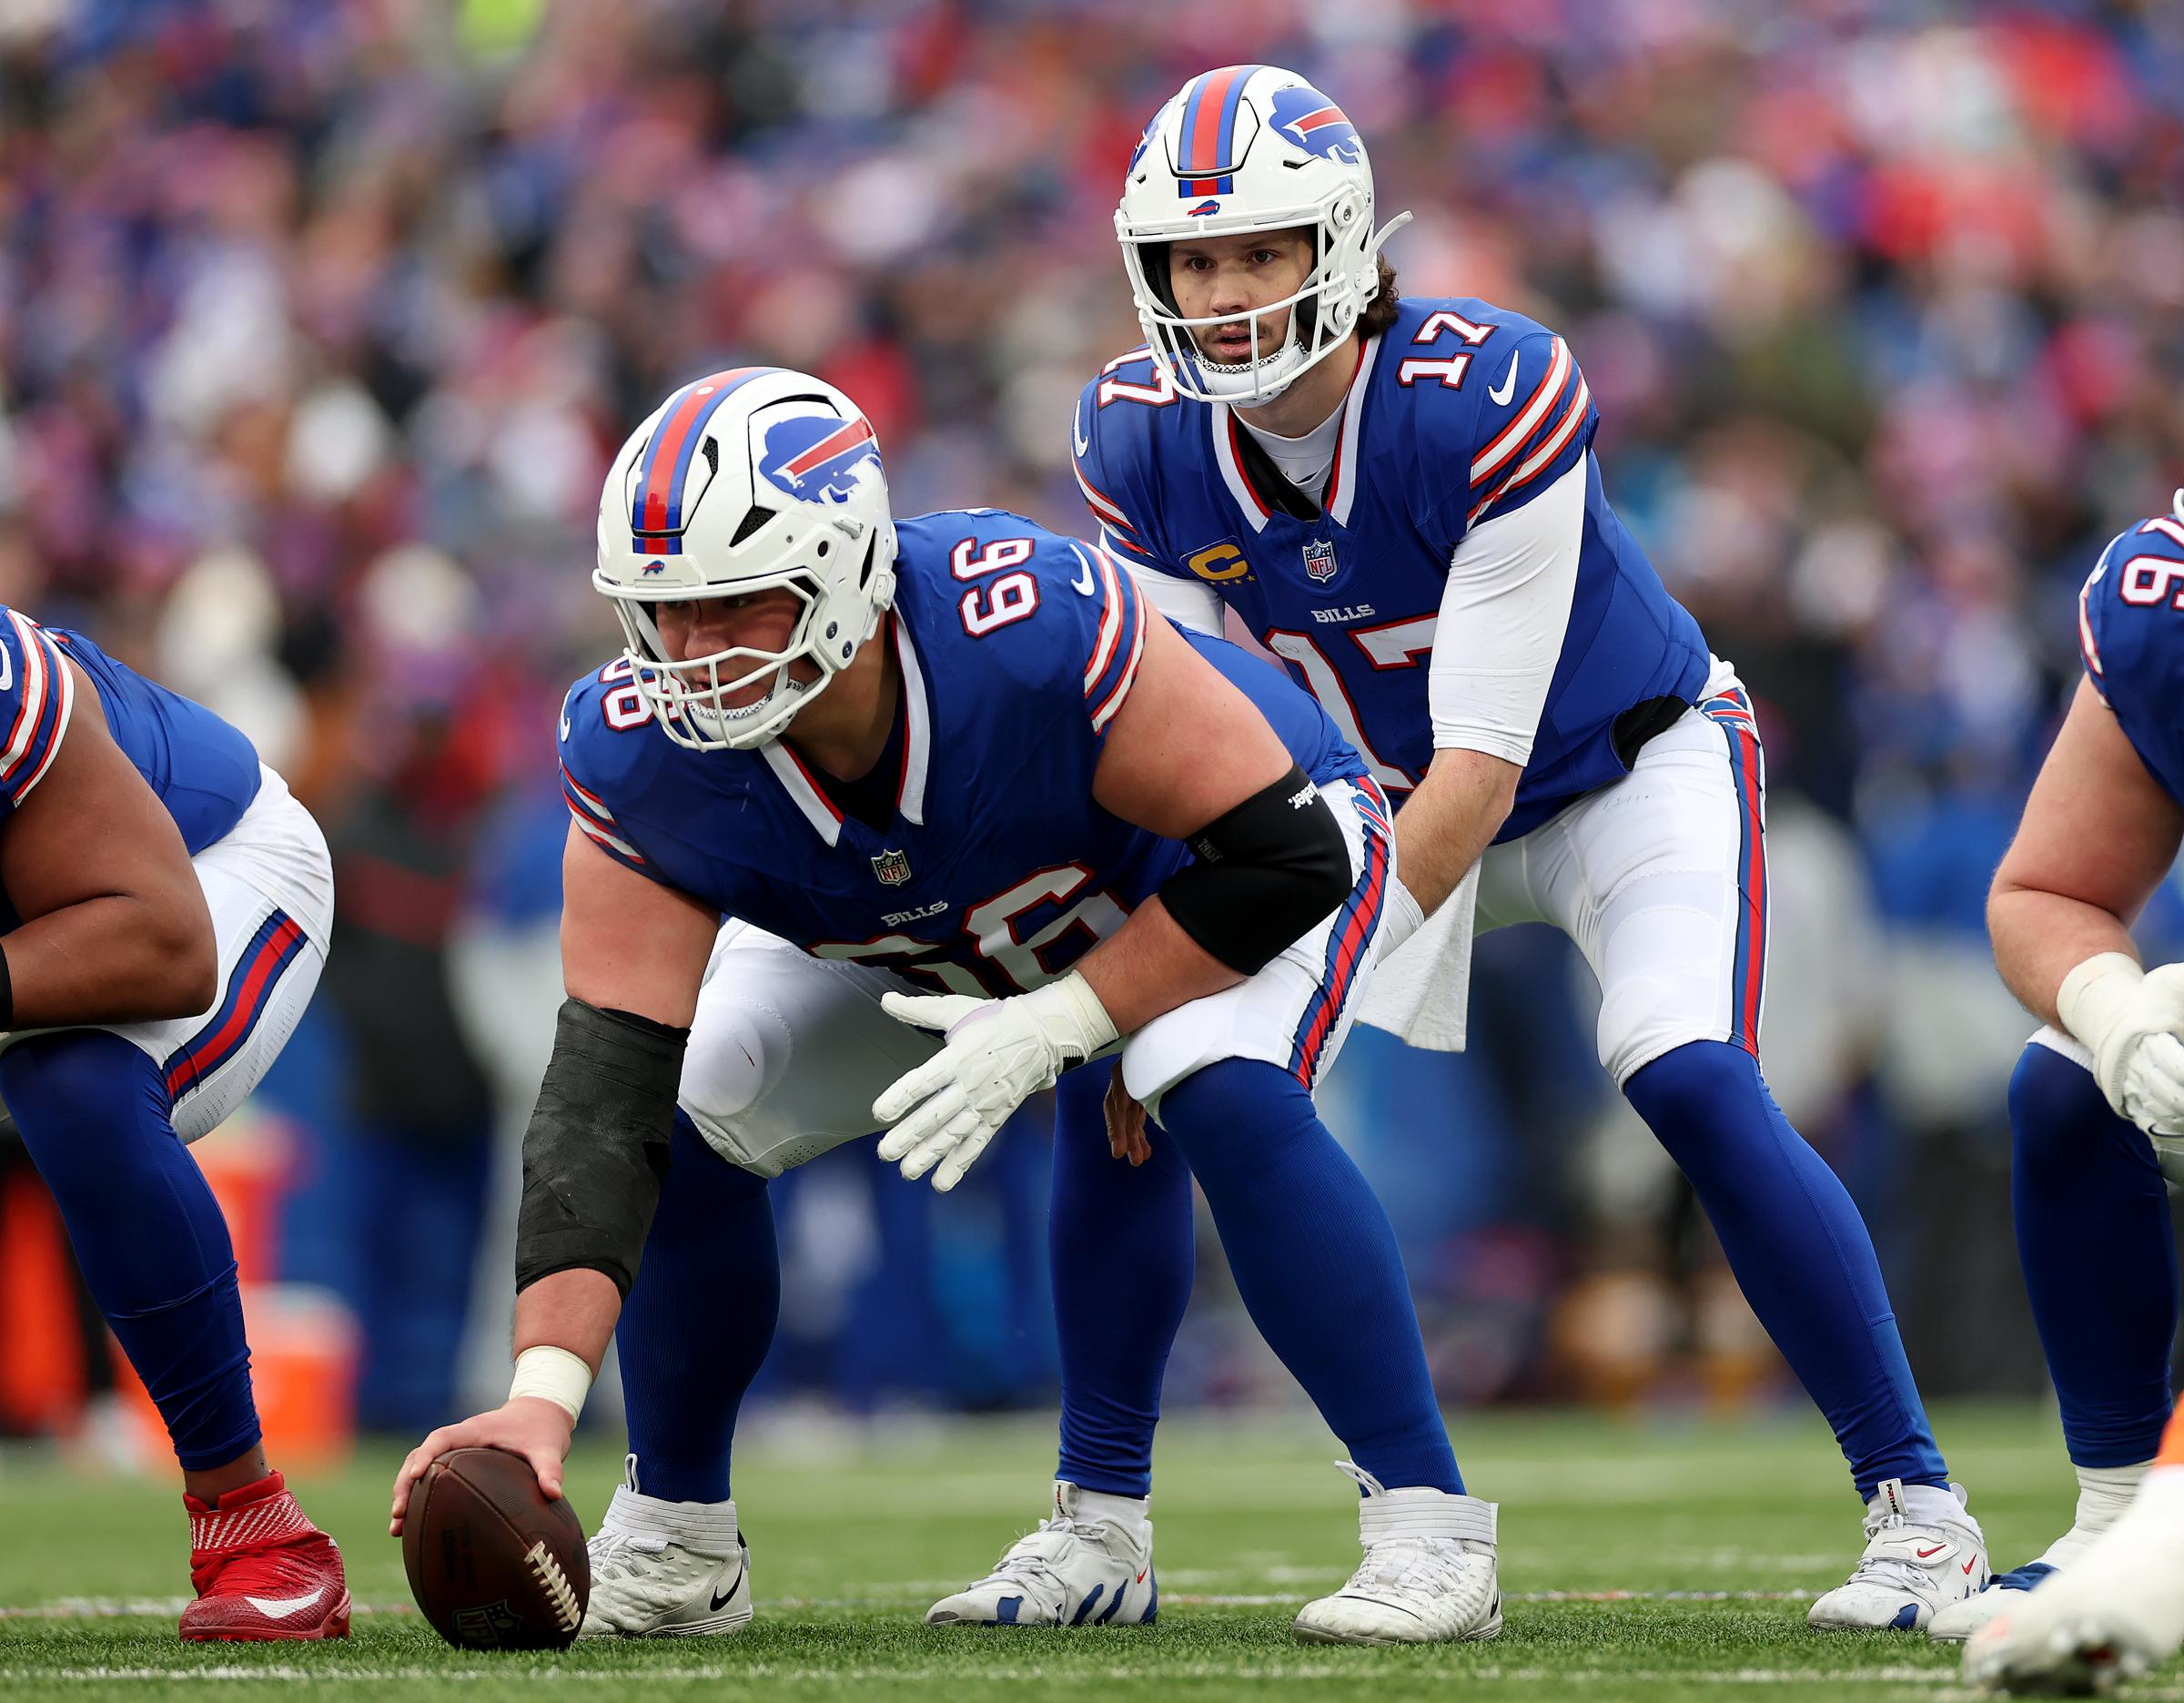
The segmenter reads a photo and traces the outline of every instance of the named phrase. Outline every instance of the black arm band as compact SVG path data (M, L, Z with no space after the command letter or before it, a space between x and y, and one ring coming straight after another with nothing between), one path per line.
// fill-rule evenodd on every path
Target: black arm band
M571 997L560 1009L554 1047L524 1140L522 1195L517 1238L516 1279L518 1291L555 1272L575 1268L596 1269L609 1277L625 1298L634 1278L666 1170L682 1066L689 1032L622 1011L602 1009Z
M1335 816L1313 783L1294 765L1285 777L1236 806L1187 840L1197 859L1168 878L1158 891L1168 911L1192 940L1219 962L1245 976L1256 974L1341 904L1353 882L1349 852Z

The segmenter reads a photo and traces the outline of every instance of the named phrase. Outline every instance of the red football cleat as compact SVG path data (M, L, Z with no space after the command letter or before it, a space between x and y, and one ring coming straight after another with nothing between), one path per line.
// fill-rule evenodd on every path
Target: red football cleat
M349 1636L351 1606L340 1555L334 1541L309 1521L277 1471L258 1482L225 1493L215 1506L187 1494L184 1498L191 1521L191 1574L197 1598L181 1614L180 1635L185 1641L312 1640Z

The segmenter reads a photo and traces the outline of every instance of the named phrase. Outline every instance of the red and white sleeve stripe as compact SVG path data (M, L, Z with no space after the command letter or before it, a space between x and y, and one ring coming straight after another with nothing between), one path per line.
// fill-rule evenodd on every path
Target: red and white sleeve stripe
M1552 467L1583 427L1591 404L1589 387L1563 340L1557 336L1551 340L1547 370L1507 424L1475 455L1471 471L1472 502L1466 524L1475 524L1493 505L1531 486Z
M642 868L646 864L642 855L621 834L618 824L603 802L575 780L564 763L561 770L564 798L576 826L596 844L624 863Z
M74 676L55 643L35 623L12 609L6 612L9 627L5 646L17 676L12 683L0 679L0 707L14 698L5 745L0 746L0 793L10 810L20 806L48 771L56 757L72 715L76 687Z
M1094 732L1103 733L1127 698L1135 679L1146 640L1146 619L1143 598L1132 578L1103 550L1096 550L1102 608L1083 683Z

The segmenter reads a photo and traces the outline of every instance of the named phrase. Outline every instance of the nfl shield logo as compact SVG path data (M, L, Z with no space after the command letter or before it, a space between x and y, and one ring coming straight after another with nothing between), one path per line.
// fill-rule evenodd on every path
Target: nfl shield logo
M898 850L886 850L870 859L875 877L884 885L899 886L908 881L912 873L910 865L905 854Z
M1323 584L1331 580L1337 571L1334 544L1331 541L1314 541L1302 546L1303 563L1307 574L1313 582Z

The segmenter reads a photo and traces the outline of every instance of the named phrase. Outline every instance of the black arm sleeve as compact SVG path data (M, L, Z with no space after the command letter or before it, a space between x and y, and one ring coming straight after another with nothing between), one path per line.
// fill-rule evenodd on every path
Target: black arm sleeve
M595 1269L609 1276L625 1299L634 1277L666 1171L682 1064L689 1032L622 1011L602 1009L571 997L560 1009L553 1050L524 1140L522 1195L517 1238L516 1279L519 1291L553 1272L572 1268Z
M1349 852L1334 814L1312 782L1294 764L1286 776L1216 819L1187 841L1197 860L1168 877L1158 893L1179 927L1211 957L1246 977L1255 974L1344 902L1352 881Z

